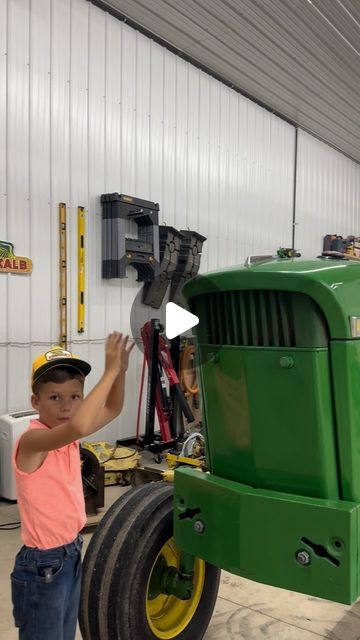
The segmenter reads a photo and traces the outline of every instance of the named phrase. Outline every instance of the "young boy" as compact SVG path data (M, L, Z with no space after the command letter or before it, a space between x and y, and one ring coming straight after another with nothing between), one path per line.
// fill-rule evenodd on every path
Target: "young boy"
M13 612L20 640L74 640L75 636L80 594L82 538L79 533L86 521L82 483L78 439L93 433L115 418L122 410L124 398L125 374L128 367L129 355L134 345L129 346L127 336L114 332L107 338L105 350L105 367L103 375L87 397L83 399L84 379L91 369L90 364L57 346L33 361L31 406L39 413L39 419L31 421L28 429L20 438L14 453L13 462L16 477L18 506L21 520L21 534L24 545L16 556L14 569L11 575Z

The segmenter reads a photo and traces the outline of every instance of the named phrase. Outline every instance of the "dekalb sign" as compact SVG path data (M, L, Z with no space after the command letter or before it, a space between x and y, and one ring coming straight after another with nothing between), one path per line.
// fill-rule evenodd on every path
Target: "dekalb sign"
M12 243L4 241L0 241L0 273L7 273L28 274L32 272L33 264L29 258L21 256L16 256L14 253L14 246Z

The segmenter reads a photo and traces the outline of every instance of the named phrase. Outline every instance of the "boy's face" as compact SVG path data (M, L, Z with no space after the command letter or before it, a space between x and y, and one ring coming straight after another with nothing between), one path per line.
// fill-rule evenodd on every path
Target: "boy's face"
M83 384L77 379L73 379L62 383L48 382L41 385L38 395L33 394L31 400L33 408L39 413L39 420L50 428L63 424L70 420L81 403L83 399Z

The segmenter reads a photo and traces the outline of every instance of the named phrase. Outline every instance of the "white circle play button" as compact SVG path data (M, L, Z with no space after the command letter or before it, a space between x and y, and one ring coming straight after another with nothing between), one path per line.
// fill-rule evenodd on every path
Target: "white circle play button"
M166 313L165 332L168 339L172 339L181 334L184 333L199 323L199 318L195 315L184 309L175 303L170 302L166 304Z

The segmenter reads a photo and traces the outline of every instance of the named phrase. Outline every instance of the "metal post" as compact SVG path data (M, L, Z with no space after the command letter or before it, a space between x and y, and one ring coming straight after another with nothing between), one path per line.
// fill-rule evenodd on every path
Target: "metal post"
M292 249L295 249L295 228L297 224L296 219L296 206L297 184L297 170L298 148L298 129L299 128L295 127L295 137L294 160L294 172L293 195L293 209L292 232Z

